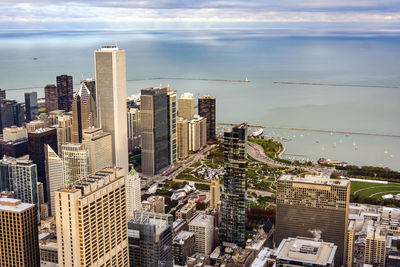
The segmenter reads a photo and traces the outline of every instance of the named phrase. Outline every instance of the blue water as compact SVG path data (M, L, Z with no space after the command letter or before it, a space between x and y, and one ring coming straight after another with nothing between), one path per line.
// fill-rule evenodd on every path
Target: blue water
M274 81L290 81L347 84L378 85L400 85L400 36L284 36L261 30L205 30L201 31L181 31L93 32L55 32L28 34L21 32L17 34L0 33L0 88L14 88L36 86L44 87L47 83L55 83L55 76L64 73L71 74L78 83L82 75L86 77L94 76L93 51L102 45L118 43L119 47L127 51L127 79L142 79L152 77L178 77L228 79L249 79L250 83L235 83L204 81L164 80L151 80L128 82L128 94L138 93L142 88L168 84L180 94L189 91L196 95L211 94L217 98L217 121L222 122L239 122L246 121L254 124L381 133L400 134L400 89L357 87L337 87L275 84ZM316 160L320 157L342 160L359 165L378 165L400 170L400 138L352 135L348 137L338 134L269 130L265 134L291 136L292 141L284 143L289 154L301 154L305 158ZM23 101L23 91L7 91L8 97ZM39 96L43 96L43 90L37 89ZM40 60L34 61L35 56Z

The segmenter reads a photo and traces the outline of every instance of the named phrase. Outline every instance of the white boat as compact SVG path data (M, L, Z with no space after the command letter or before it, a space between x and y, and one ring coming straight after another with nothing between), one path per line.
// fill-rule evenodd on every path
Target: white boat
M385 154L389 154L388 153L387 147L384 152Z
M263 134L263 130L264 129L260 128L258 129L252 133L253 138L254 137L257 137Z

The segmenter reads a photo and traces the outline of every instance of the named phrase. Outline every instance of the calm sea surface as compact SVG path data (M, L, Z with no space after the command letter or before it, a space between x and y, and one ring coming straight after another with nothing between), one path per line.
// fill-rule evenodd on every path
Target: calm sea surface
M0 88L43 87L49 83L54 83L57 75L65 73L73 76L76 83L83 77L94 77L93 51L102 45L118 43L119 47L126 50L128 81L153 77L176 77L243 80L248 77L250 83L242 83L169 79L133 81L127 83L129 95L139 93L142 88L168 84L179 93L192 92L196 95L210 94L217 98L217 121L236 123L246 121L253 124L378 133L400 134L400 89L357 87L343 87L275 84L274 81L312 82L322 83L400 86L400 36L326 37L281 36L260 30L232 31L148 31L116 33L98 32L5 33L0 33ZM346 161L352 164L386 166L400 171L400 138L306 132L270 129L265 131L266 135L283 136L292 140L284 143L290 158L315 160L321 157ZM22 101L24 90L7 92L8 98ZM35 89L42 97L43 89Z

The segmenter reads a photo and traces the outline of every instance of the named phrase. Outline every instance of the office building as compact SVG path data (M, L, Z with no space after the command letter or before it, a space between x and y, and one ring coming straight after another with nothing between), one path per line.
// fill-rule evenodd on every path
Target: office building
M160 218L154 217L153 218L145 216L137 216L128 222L128 228L129 250L130 266L132 267L136 266L145 267L152 267L156 266L165 267L173 267L172 238L172 226L164 220Z
M36 130L45 128L49 126L47 122L47 125L46 122L44 120L36 119L38 120L34 120L26 124L27 133L36 131Z
M73 81L72 76L69 76L65 74L56 77L57 87L58 107L59 110L63 110L67 112L71 111L71 108L73 100Z
M35 205L21 202L21 200L8 198L0 198L0 266L5 267L12 267L16 266L21 267L40 267L40 261L38 237L37 218L37 209Z
M195 115L193 119L188 122L189 136L189 150L195 152L199 151L201 149L207 144L206 127L206 119L197 115Z
M181 96L178 100L178 116L181 117L182 117L188 120L192 120L194 118L195 112L195 100L192 93L185 93L181 95Z
M79 90L75 93L74 98L72 104L72 120L73 124L72 131L72 142L78 143L82 142L82 138L83 130L92 127L97 127L97 121L96 104L94 99L90 92L85 83L81 82Z
M60 267L81 266L116 266L127 267L129 263L128 254L127 222L126 211L125 171L120 168L109 168L92 174L68 187L56 191L55 195L56 215L57 229L58 263Z
M38 92L30 91L29 92L25 92L24 97L25 95L25 107L26 121L29 122L32 120L36 119L36 118L39 114L38 110L37 93Z
M144 211L158 213L165 213L165 199L163 196L159 196L155 195L147 198L148 199L142 202L142 207Z
M0 99L6 99L6 90L0 88Z
M89 155L89 159L90 173L93 173L107 167L113 167L112 154L112 138L111 134L103 131L103 129L95 128L90 128L83 131L83 139L82 143L88 151Z
M28 132L28 150L30 159L37 165L37 172L38 180L44 184L45 194L45 202L49 202L49 193L47 189L48 187L46 179L45 164L45 145L49 145L56 153L58 152L57 137L57 133L56 129L52 128L46 128L42 129L38 129L33 132Z
M346 255L347 249L348 210L349 206L350 182L344 179L338 180L328 178L330 177L312 176L299 177L291 175L284 175L278 179L277 183L276 200L277 205L276 216L276 244L278 244L284 239L289 237L298 236L321 239L334 244L338 247L335 257L335 266L341 266L347 259Z
M214 208L215 208L219 207L220 201L220 183L218 178L216 178L211 180L210 189L210 206Z
M129 143L130 151L134 151L133 150L141 147L141 119L140 110L136 108L130 108L128 112L128 139Z
M214 217L210 215L199 214L189 222L189 231L195 233L195 242L196 244L195 249L196 253L206 254L208 255L212 252L213 248L214 234Z
M55 205L54 201L55 195L55 191L59 189L64 187L64 174L63 161L57 154L49 145L45 145L46 161L46 176L47 192L49 192L49 199L48 204L49 208L49 212L51 216L55 216Z
M72 116L66 115L61 115L57 116L57 118L58 124L51 127L56 128L57 132L57 138L58 150L60 156L61 154L62 149L61 148L64 144L72 142Z
M3 128L8 127L15 126L19 126L19 127L23 126L24 122L25 122L24 117L24 111L22 105L14 100L10 100L0 99L0 133L3 133Z
M5 157L2 157L0 160L0 192L7 191L11 190L10 189L9 180L9 165L11 161L12 160Z
M143 174L151 176L165 168L169 165L168 160L169 156L168 135L168 118L167 105L168 107L167 91L166 87L155 87L141 90L141 110L142 142L142 170Z
M87 78L83 80L80 82L85 84L85 85L89 90L89 91L95 102L96 104L96 87L95 80L92 78Z
M175 163L177 160L177 131L176 127L177 111L177 104L176 100L177 96L176 91L172 90L171 91L168 86L167 95L167 106L168 128L168 146L169 150L168 163L171 164Z
M64 177L64 186L68 186L76 182L89 175L90 166L89 165L89 155L88 151L83 144L77 143L70 143L62 145L62 154Z
M142 209L141 200L141 194L140 179L139 175L135 170L133 167L128 174L127 177L126 187L127 197L127 206L128 218L130 219L131 214L135 211L141 210Z
M196 215L196 202L192 201L189 200L181 209L176 212L176 218L184 219L185 220L189 223L192 218Z
M195 234L192 232L185 231L181 231L174 237L173 242L173 251L174 261L175 265L178 265L185 266L186 262L186 259L194 254L195 254Z
M39 204L38 186L37 171L37 166L30 160L12 160L9 166L9 179L10 188L14 193L14 197L21 200L22 202L27 203L35 204L39 210L40 205Z
M216 140L216 99L210 96L210 95L206 95L201 98L198 99L198 112L199 116L206 118L207 128L207 141L212 141Z
M14 141L22 139L27 139L28 137L26 128L22 127L12 126L9 128L4 128L3 131L3 140L6 141Z
M181 160L187 158L189 150L189 133L188 122L185 118L178 117L177 120L177 143L178 159Z
M327 267L335 266L334 263L334 259L338 248L335 244L314 239L301 237L295 238L290 238L283 239L275 253L276 263L276 267L297 266L304 266Z
M46 112L48 115L51 111L59 109L58 108L58 98L57 87L53 84L49 84L44 88L45 94L45 100Z
M225 132L224 133L224 139L223 143L225 168L224 183L225 192L222 195L221 218L222 218L220 234L223 247L235 244L242 247L245 247L246 237L246 218L247 182L247 123L242 123Z
M128 141L127 134L126 87L125 50L120 50L115 46L105 46L95 52L95 64L97 100L99 127L112 135L112 151L113 165L124 168L128 173Z
M0 158L3 158L5 156L16 158L18 158L28 154L28 143L27 132L26 128L13 126L12 127L3 129L3 137L0 141Z
M378 227L369 224L365 241L364 264L369 264L373 266L381 267L385 267L386 255L386 247L387 241L386 236L386 232L384 228Z

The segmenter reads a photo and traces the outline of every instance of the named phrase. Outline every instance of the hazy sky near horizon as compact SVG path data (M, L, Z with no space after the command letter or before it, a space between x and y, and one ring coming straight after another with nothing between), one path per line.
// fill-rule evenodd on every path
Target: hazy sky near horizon
M50 29L55 27L68 28L106 28L111 27L126 28L138 26L154 28L173 27L214 27L220 25L228 25L232 27L240 27L244 25L248 27L265 23L272 25L276 25L288 23L293 24L329 24L331 28L340 23L351 24L360 29L372 27L381 30L400 31L400 0L394 0L240 0L148 0L87 0L83 1L73 0L0 0L0 27L4 29L13 28L33 28Z

